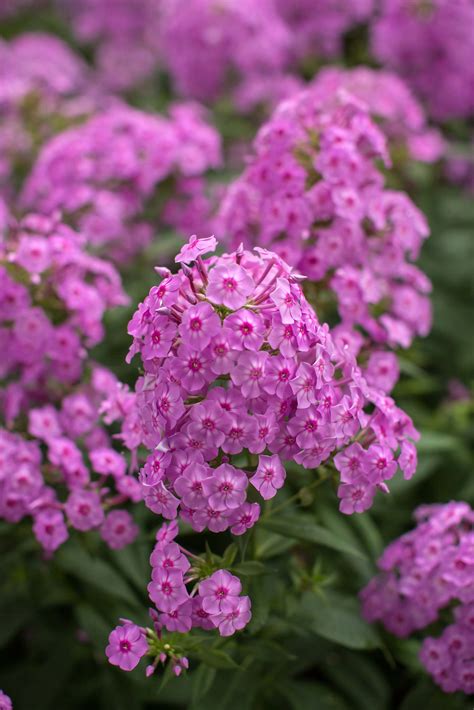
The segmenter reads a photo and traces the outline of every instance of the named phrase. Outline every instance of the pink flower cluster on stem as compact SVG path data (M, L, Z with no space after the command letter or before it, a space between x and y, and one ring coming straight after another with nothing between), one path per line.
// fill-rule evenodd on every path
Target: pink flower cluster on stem
M417 527L393 542L387 547L378 563L381 573L370 582L361 593L363 613L368 621L381 621L388 630L398 636L404 637L437 621L442 611L452 611L453 618L438 638L428 637L423 641L420 656L422 663L445 692L463 691L468 694L474 693L474 512L466 502L453 502L446 504L421 505L415 512Z
M152 577L148 587L149 596L154 603L158 612L155 623L171 632L187 633L193 627L199 627L206 630L217 629L221 636L228 636L243 628L251 618L251 606L249 596L241 596L242 586L240 580L225 570L218 570L200 581L190 595L186 585L194 581L196 577L186 553L174 540L178 533L178 525L174 521L168 525L163 525L157 534L157 542L150 558L152 569Z
M217 630L221 636L227 637L244 628L251 619L251 605L249 597L241 594L242 585L239 579L226 570L218 569L212 572L204 570L203 559L188 552L176 542L178 527L176 520L161 526L156 535L156 543L150 558L152 574L148 589L150 598L156 608L149 609L154 631L141 628L124 619L124 625L116 628L110 635L106 653L111 663L127 671L134 669L142 656L147 654L155 658L146 671L147 677L153 673L159 663L171 659L175 676L188 667L188 659L181 654L174 653L165 632L187 634L193 628L200 628L208 631ZM194 586L189 592L189 585Z
M0 241L0 379L0 517L15 524L27 516L33 517L33 532L47 553L53 553L68 537L67 523L81 532L97 527L111 547L120 548L136 537L138 529L127 511L113 510L106 515L106 511L129 500L141 501L140 485L127 472L126 460L112 447L110 437L100 418L102 403L108 399L106 418L113 418L113 401L120 402L124 438L127 431L128 414L134 407L134 395L120 385L114 375L91 360L88 350L103 338L103 314L111 307L127 303L118 273L110 264L83 251L84 239L56 219L30 214L18 223L6 216L3 237ZM97 475L93 481L91 471Z
M218 133L205 121L202 109L193 105L179 105L172 108L168 119L121 105L96 115L83 125L63 132L44 146L24 187L20 202L24 207L48 214L59 209L70 224L79 230L93 246L106 250L109 258L124 262L148 245L158 229L165 224L200 231L206 225L210 208L205 193L204 173L220 164L220 139Z
M170 520L179 515L197 531L220 532L229 528L233 534L242 534L258 520L260 505L246 500L250 484L264 500L274 497L285 481L284 461L294 461L311 470L332 459L341 474L341 510L346 513L368 509L377 490L388 492L387 482L400 466L408 478L416 469L416 450L411 440L418 437L410 419L386 393L383 387L392 384L390 353L381 353L382 362L371 360L363 373L347 340L331 333L328 325L321 325L302 292L299 276L275 254L258 248L253 253L240 249L233 253L203 259L203 255L215 249L216 240L191 238L175 259L182 266L175 276L165 269L158 269L164 278L139 307L128 327L134 340L129 356L140 353L145 373L136 384L136 403L141 422L143 444L151 451L139 475L147 507Z
M281 103L270 119L260 130L254 142L253 153L243 174L230 185L219 209L216 228L234 248L243 241L245 246L259 245L272 249L309 279L306 292L316 306L329 308L335 299L340 320L346 328L361 327L373 343L408 347L415 335L427 335L431 324L431 309L427 295L431 286L426 276L413 264L428 233L427 221L406 194L385 188L383 174L378 167L379 162L390 164L385 137L373 120L366 105L343 89L335 93L322 82Z

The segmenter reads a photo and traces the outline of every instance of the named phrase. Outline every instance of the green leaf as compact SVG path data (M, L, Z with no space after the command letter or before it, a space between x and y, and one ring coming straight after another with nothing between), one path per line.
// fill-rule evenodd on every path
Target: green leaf
M381 640L375 629L363 620L356 600L333 594L325 599L310 593L306 593L303 598L300 607L302 617L302 623L306 623L313 632L322 637L348 648L364 650L373 649L381 646Z
M215 679L216 673L216 669L205 664L201 663L199 667L192 675L192 701L195 702L205 696L209 691Z
M472 707L472 703L469 705L462 700L459 695L454 696L444 693L429 681L424 680L407 694L400 706L400 710L420 710L420 708L428 708L431 710L467 710Z
M143 589L150 575L149 556L143 545L136 543L119 550L110 550L109 554L117 566L127 579L139 589Z
M265 528L286 537L290 537L296 540L320 545L348 554L356 556L363 559L367 559L364 553L349 543L337 537L337 535L314 523L307 517L292 515L294 516L287 516L276 519L263 519L258 523Z
M291 708L295 710L349 710L343 699L339 696L329 687L321 683L313 681L289 681L279 686L279 690L287 700Z
M122 577L115 571L111 565L100 559L94 558L84 549L79 545L66 545L62 547L55 557L55 563L64 571L76 577L87 584L96 587L108 595L115 596L132 604L137 602L132 590Z
M237 669L239 666L229 654L221 649L209 648L204 648L200 655L205 664L212 667L212 668L225 670L226 669Z
M341 649L329 658L325 659L324 672L329 678L334 686L350 699L351 710L367 710L367 708L375 708L382 710L387 710L389 706L390 690L386 675L382 673L372 655ZM344 668L344 674L341 674L341 667Z
M235 560L239 549L237 543L231 543L226 549L222 558L223 566L226 569L230 568Z
M28 608L23 607L17 604L10 607L2 607L0 630L0 649L4 646L23 628L27 627L32 611Z
M86 604L82 604L77 607L76 612L77 619L80 626L87 634L98 649L104 651L108 636L112 630L112 626L93 608Z
M258 561L245 561L247 562L242 562L232 568L237 575L248 576L262 575L267 571L265 565Z
M440 432L423 430L421 438L417 445L418 452L423 454L444 451L449 451L456 450L459 445L458 439L454 436Z

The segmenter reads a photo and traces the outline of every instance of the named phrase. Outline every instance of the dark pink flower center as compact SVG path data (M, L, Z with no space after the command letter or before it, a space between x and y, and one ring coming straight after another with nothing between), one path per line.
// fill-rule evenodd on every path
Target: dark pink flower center
M230 278L225 278L223 281L223 286L225 290L231 292L235 291L237 287L237 283L235 279L228 277Z

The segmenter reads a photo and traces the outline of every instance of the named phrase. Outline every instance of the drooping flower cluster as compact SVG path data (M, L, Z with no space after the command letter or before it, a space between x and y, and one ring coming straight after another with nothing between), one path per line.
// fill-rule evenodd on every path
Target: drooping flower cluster
M270 82L272 90L279 91L278 84L289 57L290 33L275 8L273 0L220 0L187 0L185 14L180 0L161 0L161 43L163 63L170 74L177 92L183 96L206 101L214 101L228 88L235 88L242 84L260 79ZM259 86L264 94L268 94L270 88L264 86L264 81L259 81Z
M109 99L95 90L87 64L58 38L44 33L26 33L8 42L0 40L0 194L8 195L30 167L39 148L52 136L67 127L85 118L100 105L104 106Z
M163 632L186 634L194 627L206 630L217 630L221 636L227 637L244 628L251 619L251 603L249 597L241 594L242 585L239 579L225 569L206 570L206 561L188 552L175 541L178 534L178 524L174 521L169 524L162 525L156 536L157 541L150 557L152 576L148 588L149 596L157 609L150 609L154 630L141 628L128 621L111 632L106 652L110 663L128 671L136 667L141 657L146 654L155 657L152 665L147 668L147 675L151 675L159 662L163 663L170 657L176 676L189 666L187 658L170 652L169 637L163 636ZM190 593L186 585L199 581Z
M68 536L65 518L70 526L82 531L100 527L102 536L111 547L121 547L134 539L138 531L128 512L115 510L106 515L104 511L128 500L141 500L140 485L126 473L126 460L111 447L110 437L100 421L99 412L105 399L121 399L123 419L133 407L134 396L119 385L114 375L91 361L87 350L103 338L103 316L106 309L127 302L118 274L110 264L84 253L80 236L56 220L31 214L19 223L7 219L0 248L0 382L0 517L13 523L32 515L34 535L49 554L58 548ZM97 474L93 481L91 471Z
M385 481L393 477L398 463L408 478L416 468L416 451L409 439L418 437L409 418L385 393L397 376L390 353L374 352L365 373L356 365L357 342L341 331L332 335L327 325L321 325L302 292L298 277L277 255L257 247L254 253L242 250L204 260L202 255L215 249L216 240L191 238L176 258L182 269L175 275L160 269L163 279L139 307L128 327L134 341L129 355L140 353L145 371L136 388L144 445L152 451L139 475L147 507L171 520L179 514L197 531L219 532L228 529L238 536L255 523L259 515L259 504L246 501L249 484L266 500L274 496L286 480L283 462L293 460L307 468L316 468L337 453L335 464L341 472L341 510L346 513L368 509L377 489L388 491Z
M416 259L428 231L426 220L406 194L387 189L376 161L389 162L385 138L372 119L366 106L343 89L335 93L317 85L280 104L269 121L261 128L255 140L253 154L243 174L230 185L220 207L216 227L234 247L242 242L247 246L256 244L272 249L308 278L307 294L318 309L335 307L335 298L340 319L345 327L361 326L374 342L407 348L416 334L425 335L430 328L431 311L427 293L431 286L425 275L410 262Z
M387 138L392 160L400 159L399 153L403 152L409 158L426 162L433 162L442 157L444 149L443 138L438 130L429 126L423 107L412 92L408 84L396 74L386 71L360 66L353 69L343 69L336 67L325 67L316 75L314 86L327 95L336 94L339 90L344 89L365 103L370 113L382 128Z
M159 14L162 0L62 0L61 9L66 12L71 24L72 31L80 43L94 46L94 57L96 68L103 83L115 91L132 89L145 79L151 76L157 67L159 55Z
M380 620L387 629L402 638L437 621L443 609L454 609L454 620L438 638L427 637L423 642L420 658L437 683L447 692L459 690L469 694L474 692L474 512L468 504L452 502L444 505L423 505L414 512L418 527L388 545L378 563L381 573L370 582L361 594L364 615L368 621Z
M433 116L440 120L467 117L474 111L474 36L472 29L474 22L474 6L471 0L459 0L452 2L444 0L382 0L380 13L373 22L371 39L372 51L377 60L406 79L420 96L425 99Z
M308 57L319 57L332 58L340 56L343 50L343 39L345 34L355 26L367 20L373 10L374 0L351 0L351 2L336 2L330 0L276 0L277 9L292 33L291 49L295 59L304 59Z
M167 220L175 226L191 226L198 231L206 223L209 207L204 190L203 174L220 163L220 139L216 131L206 123L198 106L182 105L171 109L169 118L146 113L123 105L97 115L83 125L64 132L56 137L44 147L25 185L21 200L24 206L49 214L59 208L67 220L80 231L92 245L106 249L108 255L122 262L148 244L158 229Z

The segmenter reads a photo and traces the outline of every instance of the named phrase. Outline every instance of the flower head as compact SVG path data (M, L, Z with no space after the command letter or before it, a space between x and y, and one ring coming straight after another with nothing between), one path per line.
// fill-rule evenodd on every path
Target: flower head
M148 644L145 638L144 630L132 623L126 623L122 626L118 626L113 630L109 636L109 642L106 648L106 654L110 663L117 666L126 671L131 671L136 667L141 659L148 651Z

